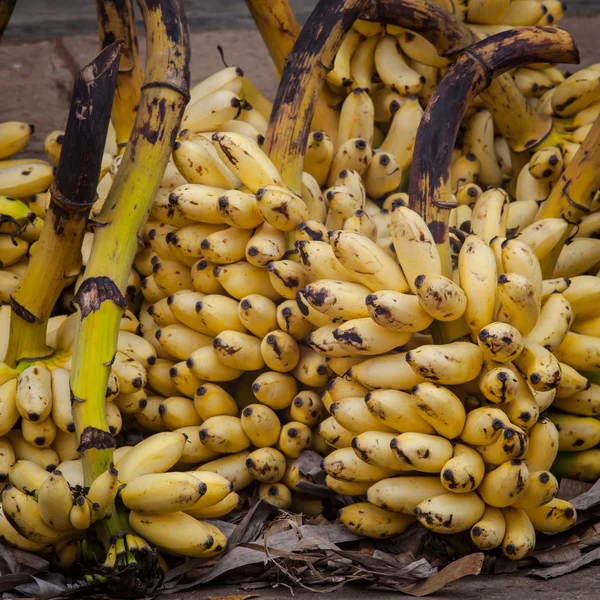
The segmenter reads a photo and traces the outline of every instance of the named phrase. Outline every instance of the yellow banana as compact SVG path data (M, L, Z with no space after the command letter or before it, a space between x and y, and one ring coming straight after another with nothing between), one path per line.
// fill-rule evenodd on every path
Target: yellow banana
M403 532L415 521L412 516L392 512L366 502L360 502L345 506L339 512L338 517L343 524L354 533L364 536L379 539L388 538Z
M379 76L386 85L403 95L417 94L421 89L423 85L423 77L409 67L405 59L399 44L396 38L387 34L379 42L375 51L375 65Z
M413 387L410 392L414 399L414 404L420 416L434 428L436 433L449 439L453 439L459 436L463 430L466 418L464 406L458 397L448 389L425 381Z
M407 362L407 352L401 353L393 353L372 358L353 366L348 374L369 389L378 389L409 390L415 385L423 381L424 378L417 374Z
M94 521L106 517L106 512L110 507L114 501L118 492L119 483L118 478L118 473L113 464L110 467L95 479L91 485L87 494L87 498L91 504Z
M415 507L414 513L418 521L427 528L438 533L457 533L471 528L481 519L485 510L485 504L474 491L463 494L446 493L423 501Z
M430 380L443 385L454 385L467 382L475 379L481 370L483 362L483 353L479 347L469 342L456 342L449 344L437 345L423 345L408 352L406 356L406 361L416 373L426 380Z
M277 447L286 457L294 459L299 457L302 452L311 446L312 438L312 434L310 429L307 424L291 421L281 427L279 439Z
M524 495L529 484L529 472L523 461L519 459L513 459L500 465L494 470L487 473L484 477L477 491L481 497L488 505L502 508L514 504L518 499Z
M455 493L465 493L473 491L478 488L484 478L485 468L483 460L477 451L463 444L455 444L453 457L446 462L441 469L440 480L443 486L448 490Z
M540 471L530 472L529 477L529 483L524 494L515 502L511 506L524 509L536 508L553 500L556 496L558 492L558 480L549 471Z
M447 440L441 436L410 432L406 432L397 436L391 441L390 446L394 453L397 454L401 468L419 471L429 473L439 473L445 463L452 458L453 452L452 444Z
M260 404L251 404L243 409L239 420L243 435L244 442L248 439L248 446L250 442L255 446L259 448L274 446L279 440L282 427L279 418L271 407ZM233 417L228 417L228 419L233 419ZM230 443L234 443L232 439Z
M577 519L577 512L571 503L565 500L555 498L547 503L535 508L523 508L529 518L535 530L547 533L557 533L565 531L574 525Z
M500 545L505 535L506 527L506 523L501 509L489 506L486 506L484 514L478 522L474 524L470 531L471 540L475 546L481 550L492 550Z
M526 453L528 449L529 440L526 433L522 429L515 425L512 425L503 427L500 434L490 443L476 448L482 456L486 464L493 465L500 465L512 459L522 458Z
M310 133L304 161L304 170L308 173L313 176L321 188L326 185L334 154L334 146L329 136L324 131L315 131Z
M460 439L467 444L475 446L484 446L493 442L499 438L501 429L502 431L509 423L508 419L504 412L497 408L489 407L482 407L472 410L467 414L464 428L460 435Z
M387 477L393 476L396 472L392 470L369 464L359 459L351 447L347 447L335 450L325 457L323 461L323 468L326 474L341 480L353 482L366 482L370 481L375 482ZM398 471L402 470L401 464Z

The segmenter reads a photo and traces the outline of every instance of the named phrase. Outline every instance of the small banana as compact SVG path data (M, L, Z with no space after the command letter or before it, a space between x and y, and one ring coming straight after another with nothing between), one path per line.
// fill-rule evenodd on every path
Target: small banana
M379 539L388 538L403 532L415 521L412 516L392 512L366 502L360 502L345 506L339 512L338 517L343 524L354 533L368 537Z
M549 533L557 533L565 531L575 524L577 517L577 513L571 502L557 498L555 498L547 503L535 508L523 508L535 529L542 532Z
M427 528L438 533L457 533L471 528L480 520L485 511L485 504L474 491L463 494L446 493L426 500L418 504L414 509L414 513L420 523Z
M444 385L455 385L468 382L476 378L481 370L483 363L483 353L478 346L469 342L455 342L450 344L436 345L423 345L408 352L406 356L406 361L416 373L426 379Z
M415 470L420 472L433 473L439 473L445 463L452 458L453 452L452 444L447 440L441 436L410 432L406 432L397 436L391 441L390 446L394 453L397 454L401 468Z
M501 509L489 506L486 506L484 514L478 522L474 524L470 531L471 541L481 550L492 550L500 545L505 535L506 527L506 523Z

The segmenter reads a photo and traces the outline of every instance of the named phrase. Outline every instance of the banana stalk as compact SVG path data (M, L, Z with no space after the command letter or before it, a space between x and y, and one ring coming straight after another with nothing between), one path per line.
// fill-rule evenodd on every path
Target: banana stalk
M13 366L22 361L49 357L54 351L46 346L46 323L63 288L78 276L81 262L80 250L90 210L95 201L97 187L115 87L121 42L117 41L106 47L94 60L80 71L75 80L70 110L56 176L50 188L50 204L42 233L38 242L39 248L30 261L23 279L11 297L12 312L9 345L5 359L8 365Z
M17 1L18 0L0 0L0 41L8 24L11 16Z
M140 0L146 32L148 58L144 85L134 127L121 164L102 210L95 222L95 239L82 282L73 300L81 318L75 342L70 382L76 431L80 441L79 451L82 455L85 486L89 485L110 467L115 443L107 424L105 408L105 391L112 361L116 353L119 323L126 306L124 295L128 278L137 249L138 234L145 222L171 153L189 95L189 62L190 56L189 35L182 0ZM107 512L111 515L97 523L111 539L125 532L125 526L114 505Z
M331 64L346 34L370 0L320 0L307 21L291 51L278 88L265 140L264 149L280 172L284 184L296 194L301 195L301 184L304 156L313 115L327 72L326 65Z
M573 63L578 61L579 56L571 36L563 30L551 28L524 27L515 29L492 36L474 45L459 57L442 80L430 100L417 135L410 179L409 197L410 207L423 216L431 231L441 257L443 273L448 277L452 276L451 257L448 234L449 211L456 206L452 193L450 179L452 152L460 124L465 112L473 98L489 87L494 77L523 64L534 62L556 62Z
M594 123L574 157L553 188L548 198L540 207L536 219L553 218L564 218L569 225L561 240L541 262L544 278L550 278L559 255L565 243L570 237L574 228L583 216L589 213L594 194L600 186L600 116Z
M131 134L140 100L141 91L144 75L139 53L134 11L133 0L96 0L100 42L102 49L115 40L123 40L116 90L113 103L113 118L119 147L122 153Z
M383 22L408 28L420 34L433 44L442 56L452 55L463 50L478 40L473 33L464 23L430 0L378 0L371 4L370 9L361 14L361 19Z
M280 78L283 72L286 58L293 46L300 32L300 27L287 0L271 0L267 3L262 0L245 0L251 14L275 65L276 72Z

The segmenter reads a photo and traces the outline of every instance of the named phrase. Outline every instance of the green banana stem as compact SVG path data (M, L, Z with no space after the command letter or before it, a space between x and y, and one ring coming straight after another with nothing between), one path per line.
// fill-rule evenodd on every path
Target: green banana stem
M550 278L564 244L571 236L573 229L582 217L589 213L594 195L600 186L600 116L594 123L580 147L552 190L547 200L541 205L536 218L564 218L569 225L562 239L542 261L542 270L545 278Z
M75 342L70 381L76 430L80 440L79 450L82 456L85 486L89 486L112 462L114 439L110 433L106 418L105 391L112 361L116 351L120 319L126 307L125 293L128 278L138 246L137 235L145 222L171 153L189 95L189 62L190 56L189 35L182 0L140 0L146 33L148 59L145 78L135 124L120 167L101 212L95 222L95 239L82 282L73 300L81 319ZM110 536L125 529L113 504L109 517L97 522Z
M269 52L274 63L277 74L281 78L285 65L286 57L291 50L300 32L300 27L287 0L270 0L266 2L262 0L244 0Z
M2 38L5 30L8 25L13 11L16 4L17 0L0 0L0 41Z
M280 172L284 184L297 194L301 195L301 184L304 156L313 115L327 72L327 65L331 64L346 34L370 0L320 0L304 26L288 58L277 93L267 132L264 149Z
M50 188L50 204L36 253L32 256L23 279L11 297L12 316L9 343L5 362L12 367L22 361L44 358L53 355L53 349L46 347L46 325L56 302L64 288L78 276L81 262L81 246L90 210L95 200L103 153L110 117L112 99L115 88L121 43L115 41L78 73L75 80L70 110L56 176Z
M123 152L132 131L141 94L141 88L144 77L137 40L133 0L96 0L99 33L101 48L105 47L115 40L122 40L123 44L117 80L117 87L113 103L113 117L119 149Z
M546 27L522 27L492 36L468 48L457 60L442 80L431 98L418 131L411 169L409 196L410 207L421 215L427 223L439 250L444 275L451 277L452 270L448 231L449 213L456 205L452 194L450 175L453 149L460 123L468 106L475 97L489 87L494 77L521 65L533 62L555 62L572 63L578 61L578 52L570 35L563 30Z

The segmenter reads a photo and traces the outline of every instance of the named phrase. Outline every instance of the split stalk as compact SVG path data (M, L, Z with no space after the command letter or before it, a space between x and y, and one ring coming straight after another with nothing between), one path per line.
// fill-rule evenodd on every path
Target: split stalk
M116 82L121 42L115 42L106 48L89 64L79 72L75 80L69 114L56 176L50 188L50 204L35 254L31 257L25 275L10 299L12 309L10 339L5 362L11 366L23 361L38 359L51 356L54 350L46 346L46 325L56 302L64 288L78 276L81 263L81 246L90 210L96 199L96 193Z
M576 63L579 57L571 36L563 30L546 27L522 27L492 36L467 49L457 60L442 80L431 98L418 131L411 170L409 194L411 208L423 216L429 227L439 250L444 274L450 278L452 272L448 233L449 211L456 206L452 193L450 176L453 148L461 121L467 108L476 96L489 87L494 77L527 63L542 62Z
M133 0L96 0L100 43L102 49L116 40L123 40L123 44L117 80L117 87L113 103L113 117L119 149L122 152L130 137L135 120L138 107L140 102L141 88L144 76L140 58L136 30Z

